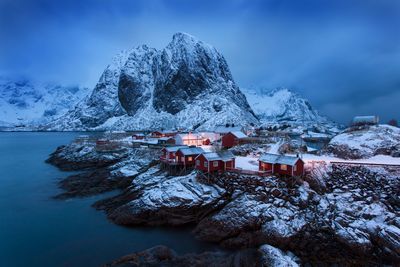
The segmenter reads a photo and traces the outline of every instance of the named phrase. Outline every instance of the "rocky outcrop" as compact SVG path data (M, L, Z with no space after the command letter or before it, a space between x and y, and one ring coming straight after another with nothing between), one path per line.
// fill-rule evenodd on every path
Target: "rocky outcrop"
M395 156L400 154L400 146L399 142L400 138L400 128L387 125L377 125L373 126L368 126L354 127L347 129L342 133L334 137L330 142L327 148L327 152L339 157L347 159L353 159L368 158L377 155L390 155Z
M99 203L95 206L106 210L109 218L117 224L128 225L179 225L197 222L215 210L221 207L226 202L226 193L222 188L212 185L207 185L197 182L194 173L185 176L167 177L165 173L159 171L158 167L154 167L136 177L127 191L116 197Z
M189 266L198 267L209 266L232 267L243 267L270 266L268 265L262 265L261 254L254 249L248 249L236 252L217 251L215 252L205 252L197 254L192 253L192 254L179 255L174 251L164 246L157 246L152 248L125 256L110 263L104 266L123 266L127 267L146 266L185 267Z

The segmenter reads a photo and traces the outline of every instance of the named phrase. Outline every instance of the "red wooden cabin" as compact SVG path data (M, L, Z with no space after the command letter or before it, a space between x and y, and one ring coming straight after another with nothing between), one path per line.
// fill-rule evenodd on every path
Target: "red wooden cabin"
M195 164L195 158L202 153L204 153L204 150L200 148L196 147L187 147L185 148L181 148L175 153L176 157L176 160L185 166L189 167L193 167Z
M196 169L203 172L208 173L223 172L228 169L232 169L235 168L235 159L234 155L230 152L228 151L224 151L226 152L209 152L200 154L196 159Z
M174 137L177 133L174 131L155 131L151 133L151 136L155 138L166 137Z
M132 138L136 140L141 140L145 138L145 135L141 133L136 133L138 134L134 134L133 133Z
M174 146L170 147L165 147L161 150L162 154L161 155L160 160L166 162L177 162L176 152L181 148L187 148L187 146Z
M235 132L229 132L226 134L222 136L222 146L225 148L230 148L239 144L241 139L248 137L242 132L238 131L233 131Z
M259 171L267 172L271 172L272 174L276 174L292 176L299 176L303 175L304 171L304 162L298 157L279 155L266 153L262 155L259 159Z

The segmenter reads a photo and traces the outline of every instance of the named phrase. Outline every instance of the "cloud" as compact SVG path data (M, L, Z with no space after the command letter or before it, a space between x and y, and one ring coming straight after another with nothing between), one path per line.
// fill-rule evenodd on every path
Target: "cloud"
M260 87L272 89L278 86L284 86L295 89L309 99L314 106L340 122L347 122L352 115L362 111L368 114L382 113L384 117L400 117L389 104L385 105L381 101L391 101L390 96L400 91L400 36L398 32L400 25L400 2L393 0L361 0L347 1L304 0L300 1L278 0L193 1L189 0L148 1L113 0L77 0L63 1L41 0L2 0L0 7L0 74L29 76L40 80L53 80L65 83L78 83L88 86L93 86L113 56L118 52L144 43L156 48L162 48L168 43L173 33L180 31L188 32L213 45L222 52L229 64L236 81L241 87ZM334 112L339 107L341 112Z

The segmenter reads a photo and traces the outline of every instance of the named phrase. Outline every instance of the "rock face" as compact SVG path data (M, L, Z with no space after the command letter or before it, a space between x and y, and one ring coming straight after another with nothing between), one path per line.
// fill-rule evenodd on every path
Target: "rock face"
M81 104L55 123L49 124L45 129L109 129L113 128L124 129L146 129L179 127L188 129L195 128L212 128L218 124L224 124L228 122L239 124L257 123L258 121L244 96L234 81L224 57L213 47L187 34L177 32L165 49L160 51L144 46L122 53L116 57L111 65L107 67L89 98L85 99Z
M127 267L146 266L184 267L191 266L197 267L204 266L237 267L243 267L270 266L268 265L262 265L261 256L255 249L249 249L236 252L205 252L198 254L191 254L179 255L174 251L164 246L157 246L152 248L125 256L104 266L123 266ZM288 267L293 265L284 265Z
M384 155L389 155L396 156L400 155L400 128L387 125L378 125L374 126L367 126L351 128L336 136L331 140L327 148L328 152L332 153L339 157L353 159L366 158L381 154Z
M63 86L56 84L35 82L25 79L11 79L0 76L0 126L11 127L25 127L29 126L33 129L39 125L47 123L65 114L70 108L75 106L82 98L88 94L88 89L77 86Z

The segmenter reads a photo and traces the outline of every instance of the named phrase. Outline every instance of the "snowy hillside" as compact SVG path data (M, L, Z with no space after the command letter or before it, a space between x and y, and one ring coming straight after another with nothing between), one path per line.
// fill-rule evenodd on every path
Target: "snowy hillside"
M59 130L79 129L83 130L102 129L147 129L162 128L209 129L218 124L233 123L240 124L259 123L244 95L234 81L224 57L213 47L187 34L177 33L173 37L171 42L161 51L143 45L129 51L122 53L115 58L112 64L107 67L89 98L58 120L48 125L44 129Z
M87 93L88 89L75 86L66 87L58 85L52 84L37 83L26 80L11 80L0 76L0 126L6 127L28 125L32 126L49 122L65 114L69 109L77 104Z
M329 151L339 157L344 158L365 158L380 154L387 155L400 156L400 128L387 125L379 125L375 126L367 126L354 129L349 129L334 137L330 142L328 148Z

